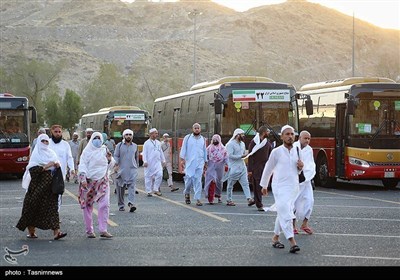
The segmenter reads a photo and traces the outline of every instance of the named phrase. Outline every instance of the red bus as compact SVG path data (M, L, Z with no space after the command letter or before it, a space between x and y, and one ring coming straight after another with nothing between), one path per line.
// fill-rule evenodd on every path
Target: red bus
M312 107L311 100L306 95L300 96L293 85L285 83L276 82L266 77L246 76L228 76L214 81L201 83L192 86L189 91L174 94L156 99L154 103L152 126L158 129L160 136L167 132L171 138L173 175L179 180L181 172L179 161L179 154L184 136L192 132L192 125L196 122L201 125L202 134L209 143L214 134L220 134L223 143L228 142L236 128L242 128L247 136L245 142L247 147L259 127L265 125L271 129L271 139L279 145L281 141L279 133L282 126L288 124L298 130L298 98L306 99L305 105L309 109L308 113L312 115Z
M314 113L311 117L303 114L300 106L300 128L309 131L312 136L312 144L316 166L315 184L322 186L329 186L335 183L338 178L346 180L381 180L384 186L388 188L396 188L400 178L400 84L386 78L368 77L353 77L344 79L308 84L301 87L298 92L309 95L313 101Z
M0 174L8 174L15 175L21 179L29 160L30 150L30 123L36 123L36 109L32 106L28 106L28 99L25 97L17 97L7 93L1 93L0 96ZM33 114L29 114L31 110Z

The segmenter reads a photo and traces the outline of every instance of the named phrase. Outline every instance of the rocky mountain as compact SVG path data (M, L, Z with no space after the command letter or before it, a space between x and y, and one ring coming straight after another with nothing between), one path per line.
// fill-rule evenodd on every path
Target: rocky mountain
M305 83L352 76L353 18L317 4L300 1L290 1L280 4L260 7L241 13L208 1L184 1L173 3L155 3L142 1L129 4L115 0L37 0L33 1L1 0L0 5L1 54L0 61L2 68L12 64L18 52L28 57L53 62L64 59L68 62L61 74L58 83L63 93L67 87L82 94L85 83L93 79L102 63L116 64L124 73L138 76L138 88L151 90L155 98L186 90L193 84L194 36L194 26L196 39L196 83L229 75L248 75L267 76L277 81L288 82L298 87ZM370 75L389 76L400 81L400 31L380 28L366 22L355 19L355 76ZM198 14L193 18L194 9Z

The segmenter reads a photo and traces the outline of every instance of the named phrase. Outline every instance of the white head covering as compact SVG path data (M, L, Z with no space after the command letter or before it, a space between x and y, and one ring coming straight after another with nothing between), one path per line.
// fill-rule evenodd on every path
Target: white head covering
M153 128L149 130L149 133L157 132L157 129L155 128Z
M125 129L123 132L123 137L127 134L129 134L133 135L133 131L129 129Z
M106 157L106 149L103 145L99 148L93 145L93 139L96 137L100 137L100 139L103 143L103 135L99 132L94 132L91 137L88 143L82 153L80 160L79 166L78 168L80 173L85 173L87 178L94 180L98 180L106 176L108 165L108 161Z
M255 143L255 145L252 150L245 158L245 159L252 155L260 149L264 147L268 140L267 138L264 138L263 141L260 141L260 136L258 132L257 132L256 136L253 139L253 140Z
M49 148L49 144L48 146L40 141L45 140L49 141L50 140L47 134L40 134L37 139L37 143L34 150L33 151L26 169L27 170L34 166L43 166L52 161L57 162L58 162L58 158L56 154L53 150Z
M169 134L168 133L164 133L163 135L164 139L165 137L169 137Z
M292 129L294 132L294 128L292 126L288 125L284 125L281 129L281 135L284 131L284 130L288 129Z
M39 127L38 133L46 134L44 133L46 133L46 129L42 127L40 129Z
M37 143L30 157L30 159L23 176L22 183L22 187L26 190L28 189L31 179L29 169L35 166L43 166L51 162L59 162L58 157L54 151L47 145L41 142L43 140L50 140L47 134L40 134L37 139Z
M91 128L86 128L85 132L93 132L93 129Z
M245 133L242 129L239 128L235 129L235 130L232 137L225 146L227 146L230 142L234 140L236 136L240 134L244 134Z

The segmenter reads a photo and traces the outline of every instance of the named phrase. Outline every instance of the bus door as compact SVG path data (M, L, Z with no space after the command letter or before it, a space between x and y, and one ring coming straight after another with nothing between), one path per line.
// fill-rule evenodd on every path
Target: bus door
M345 141L346 129L345 125L346 111L346 103L336 104L336 122L335 127L336 125L335 138L335 155L336 163L335 161L336 169L336 174L340 177L344 177L345 175L345 168L344 163L345 157L344 153L345 147Z

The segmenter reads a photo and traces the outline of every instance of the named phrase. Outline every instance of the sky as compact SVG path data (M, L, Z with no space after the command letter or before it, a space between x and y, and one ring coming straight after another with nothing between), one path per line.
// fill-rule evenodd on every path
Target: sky
M383 28L400 29L400 0L308 0L309 2L318 3L327 7L335 9L345 14L352 16L354 11L355 17L363 20ZM214 2L228 7L240 12L245 11L251 8L264 5L284 3L286 0L211 0ZM153 2L173 2L177 0L153 0ZM120 0L126 2L134 2L134 0Z

